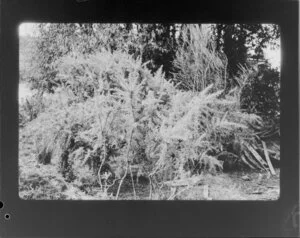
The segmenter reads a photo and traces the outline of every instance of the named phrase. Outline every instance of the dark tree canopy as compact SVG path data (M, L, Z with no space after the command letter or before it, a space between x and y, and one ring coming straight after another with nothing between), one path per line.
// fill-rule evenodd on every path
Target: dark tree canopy
M111 52L118 50L124 51L135 57L141 57L143 62L146 63L149 69L154 72L162 65L167 78L170 78L176 51L176 38L175 40L176 31L175 24L79 24L74 23L70 24L39 24L38 29L39 35L36 39L36 47L35 51L36 59L36 74L26 78L33 82L32 87L43 91L52 92L56 86L56 70L54 66L56 61L62 57L71 53L90 54L104 50L108 50Z
M278 25L262 24L216 24L214 27L214 34L216 38L217 49L225 53L228 59L228 68L229 76L233 76L237 73L239 69L239 64L244 66L252 62L257 63L262 60L264 60L264 56L263 51L269 44L274 47L278 47L277 41L279 38L280 34Z

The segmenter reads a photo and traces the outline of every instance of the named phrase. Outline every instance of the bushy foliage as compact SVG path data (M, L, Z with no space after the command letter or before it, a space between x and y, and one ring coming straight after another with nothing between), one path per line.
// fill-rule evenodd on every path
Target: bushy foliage
M240 88L240 94L239 98L241 109L249 113L253 113L262 117L264 122L262 126L257 128L262 139L273 139L278 140L280 135L279 130L280 132L280 77L278 71L270 68L270 66L266 64L267 65L261 65L257 68L241 67L239 72L235 79Z
M136 176L148 177L153 184L163 185L166 181L187 179L204 171L215 173L222 170L224 161L218 159L219 154L235 141L253 143L254 131L247 125L259 123L259 117L241 112L235 90L224 98L220 98L222 90L216 91L214 85L210 85L199 92L186 92L178 89L164 78L161 68L153 76L139 58L135 59L125 53L119 52L102 52L89 57L85 57L81 55L69 56L59 63L59 79L65 87L56 92L46 111L39 116L29 127L35 138L37 159L42 154L51 153L52 157L51 161L57 164L59 170L68 181L73 181L84 176L81 168L88 167L103 189L109 178L119 180L119 187L127 175L134 176L132 171L135 166ZM104 176L105 172L111 173L108 177Z
M121 188L129 180L132 184L134 198L137 198L134 179L145 178L150 184L149 198L173 199L182 192L173 187L185 183L189 188L197 185L205 173L215 174L237 166L268 170L260 128L264 127L258 111L245 110L245 100L253 100L254 94L246 95L258 75L254 72L245 70L235 78L237 87L230 90L226 86L226 58L215 50L214 44L207 28L196 25L183 26L177 45L178 49L174 63L176 71L172 80L165 76L163 65L157 69L156 64L145 62L144 48L133 50L138 45L136 35L126 35L133 38L130 46L124 38L111 39L103 37L98 38L107 41L107 48L92 46L93 52L79 46L82 39L75 45L76 39L66 39L66 45L55 44L55 55L51 56L53 49L48 45L43 46L49 54L44 55L43 63L46 67L42 71L49 76L49 72L53 70L52 80L43 81L55 84L57 88L50 87L53 94L46 100L42 93L31 102L24 104L23 109L30 117L26 121L26 132L33 137L36 160L42 166L52 164L56 166L56 170L65 181L79 188L90 186L100 189L102 199L119 199ZM62 31L52 36L56 38L66 34L66 29L57 27L53 30ZM87 35L93 35L102 31L94 31L94 26L87 26ZM74 25L69 28L71 37L79 37L71 31L81 29ZM122 25L123 33L127 32L126 25ZM276 149L273 156L279 155ZM51 32L44 29L47 35Z
M163 64L163 69L169 77L173 66L172 63L176 51L175 32L175 24L78 24L74 23L66 24L50 24L42 23L37 25L38 35L33 39L21 39L21 47L28 49L28 42L31 43L30 47L31 53L26 55L22 53L21 62L21 67L22 77L26 77L31 83L32 88L47 92L53 93L56 88L60 85L60 81L56 79L58 71L55 65L58 60L72 53L77 52L82 55L89 55L98 52L103 52L107 51L111 53L118 51L125 52L135 58L140 56L143 62L148 62L147 67L154 73ZM32 63L33 68L31 71L29 67L22 67L29 64L22 59L29 56L31 60L27 61Z
M239 68L240 65L245 66L249 65L249 60L251 59L258 63L259 61L264 59L264 50L267 46L271 46L274 48L279 47L279 40L280 34L279 25L273 24L213 24L213 33L217 46L217 50L225 53L228 60L228 73L231 77L236 75L240 69ZM228 82L233 84L234 87L234 82Z
M255 113L264 117L264 118L268 118L272 117L274 118L279 117L280 113L280 99L279 95L280 91L280 81L279 72L275 70L270 68L266 65L267 66L262 66L255 72L253 76L249 77L244 88L242 93L241 104L242 108L246 110L250 113Z

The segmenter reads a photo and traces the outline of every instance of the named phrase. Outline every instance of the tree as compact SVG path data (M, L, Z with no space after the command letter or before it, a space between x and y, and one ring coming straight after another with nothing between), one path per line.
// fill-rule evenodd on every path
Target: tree
M270 45L274 47L278 47L278 40L280 35L279 26L274 24L215 24L214 27L214 33L216 41L217 46L217 50L225 53L228 59L228 66L229 78L236 74L239 70L239 65L246 66L249 62L253 61L257 63L264 59L263 49Z
M173 61L175 57L177 47L176 34L176 25L174 24L164 23L166 24L129 24L127 27L131 36L129 43L130 43L130 49L128 53L132 54L136 56L142 56L142 63L148 62L147 66L151 71L152 73L155 72L162 66L167 78L171 78L173 69Z
M173 69L173 61L175 57L177 47L176 36L176 31L175 24L155 24L150 28L152 35L154 44L150 45L150 49L144 56L145 61L152 59L154 63L152 71L156 71L163 64L163 70L165 73L167 78L171 77Z
M56 84L57 86L56 77L57 71L55 68L54 64L56 60L69 53L74 49L75 43L74 39L76 36L76 24L38 24L38 30L39 34L36 40L36 52L37 58L36 67L36 71L39 72L36 77L31 78L32 87L37 89L42 92L53 92Z
M254 113L260 116L266 120L272 119L279 120L280 112L280 76L278 71L274 69L271 69L269 65L265 64L266 65L260 65L258 71L255 76L250 78L244 87L242 91L241 100L241 108L245 110L249 113Z
M48 92L53 93L55 89L60 83L57 79L57 75L56 62L63 57L69 54L82 54L87 55L106 50L113 52L117 50L129 53L135 57L141 57L143 63L148 62L147 67L153 72L157 71L162 64L167 77L171 78L172 62L175 56L176 49L175 32L175 24L78 24L74 23L68 24L38 24L38 35L36 39L36 43L35 54L36 58L34 64L36 67L34 71L36 73L29 76L33 88Z

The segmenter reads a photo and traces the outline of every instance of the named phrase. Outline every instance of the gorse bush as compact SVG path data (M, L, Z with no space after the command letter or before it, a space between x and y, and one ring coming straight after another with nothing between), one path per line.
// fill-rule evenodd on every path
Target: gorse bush
M29 41L25 38L21 38L21 47L25 47L27 51L21 51L20 63L21 69L21 77L31 82L31 87L40 91L53 93L57 87L61 86L57 76L58 71L54 64L59 60L74 52L78 52L82 55L89 56L98 52L103 52L107 51L111 53L118 51L125 52L135 58L140 57L143 63L149 61L147 67L153 72L157 71L159 67L163 66L163 69L169 78L173 67L172 63L176 50L176 28L175 24L136 24L132 23L118 24L97 24L87 23L83 24L73 23L66 24L46 23L41 23L36 25L37 31L37 35L33 37Z
M164 118L161 127L161 134L163 137L164 154L160 157L164 159L169 156L174 160L179 167L173 171L180 172L184 172L184 168L188 167L189 171L185 170L185 172L199 172L204 168L210 171L222 170L222 163L217 158L222 151L227 151L227 146L237 143L242 144L244 142L254 143L254 131L247 125L252 124L260 124L260 118L254 115L241 113L238 107L238 103L235 96L228 95L225 99L220 99L219 96L223 91L211 92L213 85L211 85L204 90L198 93L190 93L180 92L174 97L172 106L168 116ZM179 173L176 175L180 177L183 175ZM228 151L229 152L238 153L235 151Z
M32 127L35 132L38 143L37 148L37 154L44 150L44 146L51 147L55 149L59 148L58 156L63 164L63 170L70 170L70 164L76 166L76 161L69 161L73 153L82 155L82 164L89 164L97 174L106 161L108 161L117 155L120 157L115 162L121 164L137 163L140 159L136 152L143 156L145 148L141 144L146 135L147 123L150 128L155 121L155 103L148 101L154 97L148 90L154 90L160 104L165 103L168 99L164 89L171 86L166 82L162 82L163 77L160 71L153 77L140 60L135 60L123 54L123 62L120 58L105 52L104 55L110 57L111 61L111 65L103 64L99 63L97 70L101 78L89 81L91 87L78 87L75 83L78 77L82 78L82 82L86 82L87 70L84 75L77 74L73 74L73 82L70 78L70 84L64 88L64 94L69 95L67 102L59 101L60 105L52 104L48 111L39 117L39 119ZM88 64L91 59L88 59L80 65ZM89 90L93 90L93 95L86 94ZM41 124L45 125L41 131L39 128ZM82 94L77 93L79 88L82 90ZM117 55L122 57L121 52ZM66 67L64 64L63 71ZM77 125L77 129L73 128ZM81 149L81 153L77 152Z
M88 58L82 55L70 55L63 58L58 63L59 74L58 77L62 83L62 84L71 89L77 99L85 99L93 96L97 94L110 94L119 89L126 87L130 87L133 85L124 85L132 79L128 77L135 77L138 83L145 78L150 78L151 76L150 72L145 70L145 65L141 65L141 58L134 59L128 54L117 51L113 54L106 51L88 57Z
M154 189L161 188L169 181L179 181L191 178L200 174L204 171L215 173L222 170L228 156L224 160L224 151L233 154L241 161L239 152L229 147L237 142L241 147L258 143L255 137L255 132L249 125L259 125L261 121L259 117L252 114L242 113L238 99L238 89L233 90L224 97L219 96L224 92L216 88L214 84L209 85L201 90L187 91L182 91L164 78L161 68L153 75L139 57L135 59L125 53L117 51L113 53L107 52L98 53L89 57L78 54L65 57L63 61L58 64L58 78L63 86L60 91L56 91L46 110L39 115L27 128L35 139L36 152L37 160L54 163L67 181L80 181L87 176L94 176L96 182L101 188L103 192L107 193L107 189L118 181L118 187L114 198L118 198L123 181L128 175L132 178L142 176L149 179ZM252 159L253 155L249 152L246 157Z
M166 77L162 66L155 71L153 65L149 67L150 62L144 62L143 57L129 51L129 47L125 41L114 43L124 45L123 51L117 47L98 50L88 53L77 48L66 52L50 64L56 79L50 82L58 86L47 100L42 96L27 104L25 110L29 116L25 130L33 137L36 160L41 164L53 164L64 180L75 185L82 190L89 186L100 189L101 197L108 199L119 199L122 186L130 180L133 190L133 197L137 198L136 181L143 178L150 182L149 199L174 199L181 191L175 186L197 186L203 175L207 173L214 174L237 167L270 170L266 161L266 152L262 130L264 126L262 118L255 111L245 110L245 101L255 94L246 95L249 85L256 76L255 72L245 69L234 79L237 83L235 88L226 87L227 78L226 71L226 58L215 50L215 46L207 28L196 25L183 26L180 36L177 39L178 50L173 65L176 69L173 78ZM271 157L278 157L278 149L274 147Z

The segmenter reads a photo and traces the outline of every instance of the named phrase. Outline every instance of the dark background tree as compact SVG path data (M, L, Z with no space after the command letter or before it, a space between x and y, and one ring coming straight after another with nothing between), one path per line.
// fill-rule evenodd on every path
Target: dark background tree
M131 36L131 44L129 49L129 53L137 56L141 56L143 63L148 62L148 68L153 72L157 71L157 69L162 65L167 78L169 78L172 76L173 66L173 61L175 57L177 44L176 39L176 24L127 24L127 34L135 35L135 39L132 41L133 38ZM124 39L128 42L128 37Z
M214 27L214 33L216 41L217 50L221 51L225 53L228 59L228 67L229 77L235 76L239 69L239 65L247 66L251 63L259 63L260 61L264 61L264 55L263 50L269 45L274 47L278 47L278 41L280 34L278 25L262 24L215 24Z
M243 109L250 113L255 113L266 119L266 122L275 121L274 125L278 126L280 114L280 101L279 97L280 85L280 75L278 69L273 69L264 56L264 50L268 47L275 48L280 46L278 42L280 35L279 26L272 24L216 24L213 29L218 51L225 53L228 60L228 73L227 84L229 88L237 86L235 79L240 70L240 66L246 67L250 67L254 65L258 65L256 72L254 77L249 77L246 85L243 90L241 98L241 105Z
M57 73L55 66L55 62L59 59L71 53L91 54L104 49L112 52L118 50L125 51L133 56L142 58L143 63L148 62L147 66L153 73L162 65L167 78L172 77L173 61L175 57L176 49L176 31L175 24L77 24L73 23L71 24L38 24L38 35L34 39L33 55L35 55L35 74L24 76L26 81L31 81L31 88L38 89L43 92L53 93L55 88L59 83L56 79ZM26 39L21 41L26 43Z

